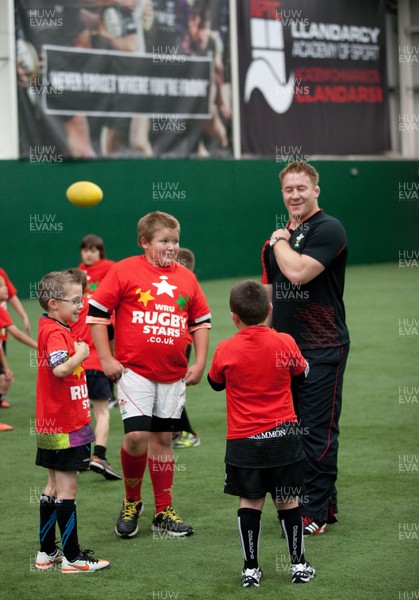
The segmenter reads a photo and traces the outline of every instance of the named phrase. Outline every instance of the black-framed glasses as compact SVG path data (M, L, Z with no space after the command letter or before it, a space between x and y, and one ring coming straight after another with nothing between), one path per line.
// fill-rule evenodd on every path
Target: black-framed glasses
M61 301L65 302L70 303L74 306L79 306L83 304L84 302L84 298L76 298L74 299L56 299L57 301Z

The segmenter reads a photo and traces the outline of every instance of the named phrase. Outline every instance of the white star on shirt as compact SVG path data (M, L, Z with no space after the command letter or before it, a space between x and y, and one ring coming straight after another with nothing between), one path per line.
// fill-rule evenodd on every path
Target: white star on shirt
M163 280L159 283L153 283L152 285L156 287L157 289L157 296L159 295L166 294L173 298L174 298L173 290L178 288L177 287L177 286L170 285L167 281L168 277L166 276L160 276L159 279Z

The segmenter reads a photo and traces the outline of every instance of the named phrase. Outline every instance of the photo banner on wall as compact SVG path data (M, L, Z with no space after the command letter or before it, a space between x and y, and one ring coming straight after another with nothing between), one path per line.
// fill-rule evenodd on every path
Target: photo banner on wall
M158 56L159 65L156 69L156 57L152 55L139 56L128 53L80 49L69 49L58 46L46 46L44 48L44 79L50 83L42 97L45 114L73 115L82 113L88 116L106 117L110 116L123 117L139 115L152 117L153 115L175 113L181 118L186 119L210 118L210 83L212 76L212 60L208 57L183 57L178 62L176 70L173 69L173 57L167 55L164 61Z
M243 0L237 4L239 47L239 73L242 155L276 156L278 162L298 159L307 160L312 155L379 154L390 149L388 102L386 81L384 0L315 0L299 0L298 4L292 0Z
M67 158L174 157L231 157L231 115L229 24L229 0L141 0L113 5L89 0L42 0L15 0L16 57L19 129L19 156L35 162L61 161Z

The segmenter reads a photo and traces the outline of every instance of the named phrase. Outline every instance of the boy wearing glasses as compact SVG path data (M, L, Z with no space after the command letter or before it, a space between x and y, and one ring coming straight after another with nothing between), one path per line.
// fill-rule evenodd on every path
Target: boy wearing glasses
M109 567L109 561L93 558L91 551L81 551L78 543L76 510L77 472L87 468L90 460L90 443L95 440L90 415L90 406L83 362L89 355L89 346L84 342L75 340L69 324L76 322L82 309L82 287L72 270L60 272L52 272L44 276L39 285L37 295L39 303L46 312L40 317L38 333L38 371L36 393L36 413L37 449L36 464L48 469L48 480L40 499L40 528L39 533L40 549L36 558L36 569L46 570L61 562L61 573L91 572ZM55 545L55 525L57 521L61 534L62 550Z

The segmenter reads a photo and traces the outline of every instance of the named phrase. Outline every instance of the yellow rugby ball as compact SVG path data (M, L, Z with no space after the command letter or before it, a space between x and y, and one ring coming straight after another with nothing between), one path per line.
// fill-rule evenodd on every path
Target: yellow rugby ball
M103 198L103 192L101 188L94 183L87 181L81 181L73 183L67 190L66 195L67 199L74 205L81 207L89 207L94 206L101 202Z

